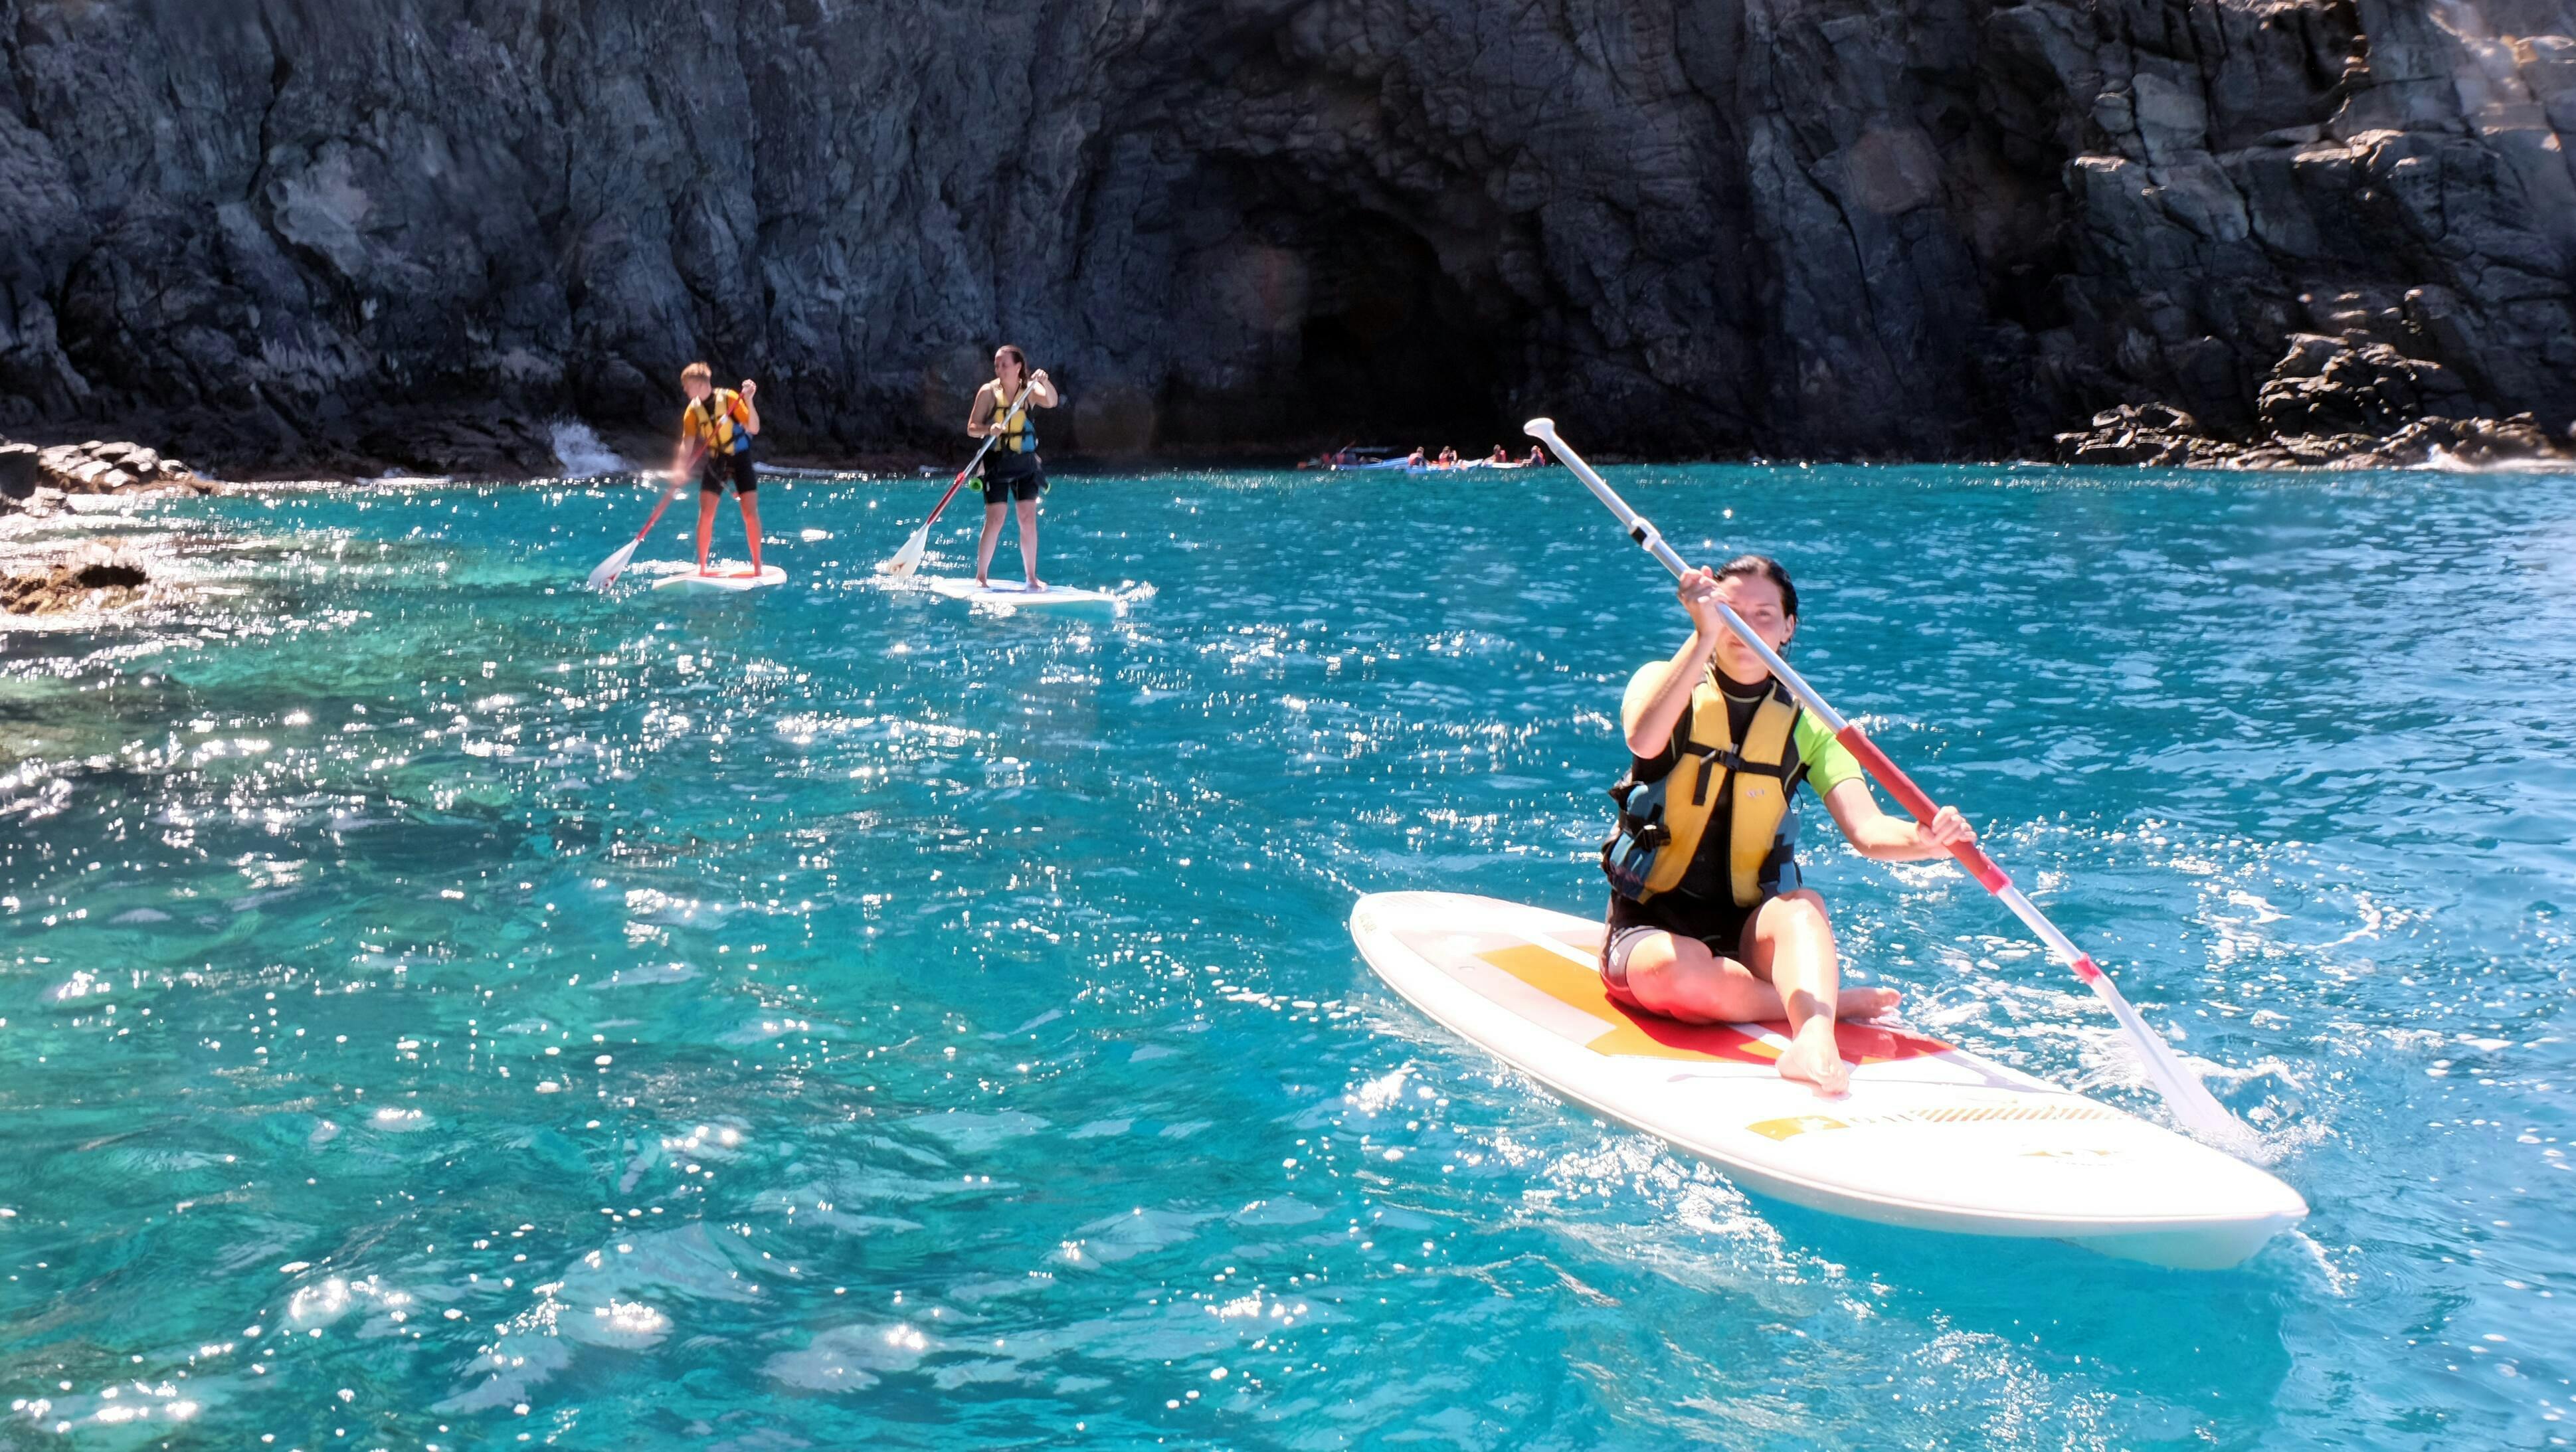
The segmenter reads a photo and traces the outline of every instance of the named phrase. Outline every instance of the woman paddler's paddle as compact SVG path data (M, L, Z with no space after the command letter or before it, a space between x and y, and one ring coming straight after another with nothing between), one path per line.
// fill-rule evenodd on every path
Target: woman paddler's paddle
M956 478L925 521L910 537L897 554L879 565L878 571L898 578L910 577L921 561L931 528L1003 431L1007 430L1011 419L1019 415L1033 383L1028 382L1002 419Z
M676 495L689 470L684 469L668 475L669 485L642 528L634 539L613 553L591 572L586 583L593 590L605 589L626 568L639 546L648 537L669 503Z
M1978 845L1962 842L1948 849L1978 882L2002 902L2088 984L2110 1010L2152 1080L2187 1129L2234 1151L2253 1145L2255 1137L2221 1105L2167 1043L2148 1026L2097 965L2048 919ZM1928 827L1937 809L1927 795L1868 738L1861 728L1841 715L1722 600L1717 607L1724 624L1761 658L1768 669L1915 818ZM1528 420L1524 431L1547 446L1624 525L1630 537L1678 578L1690 568L1649 522L1634 512L1560 436L1550 418Z

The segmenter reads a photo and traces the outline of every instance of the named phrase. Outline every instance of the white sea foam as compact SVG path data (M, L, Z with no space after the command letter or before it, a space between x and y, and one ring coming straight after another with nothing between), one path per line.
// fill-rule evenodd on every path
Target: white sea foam
M551 425L551 444L567 478L586 478L631 472L634 467L607 446L591 426L577 419L559 419Z

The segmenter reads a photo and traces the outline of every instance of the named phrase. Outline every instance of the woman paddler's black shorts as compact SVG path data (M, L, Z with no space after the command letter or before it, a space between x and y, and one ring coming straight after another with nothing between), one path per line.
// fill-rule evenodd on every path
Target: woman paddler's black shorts
M729 479L738 497L757 491L758 483L752 452L748 449L723 455L710 455L704 463L700 480L701 492L720 495Z
M1003 472L988 464L983 479L983 493L987 505L999 505L1011 500L1028 501L1037 499L1049 487L1041 466L1035 455L1024 455L1026 465L1013 465L1008 472Z
M1767 898L1748 907L1738 907L1730 900L1717 904L1667 895L1656 899L1652 907L1636 904L1614 893L1607 917L1607 927L1599 965L1606 992L1616 1003L1640 1008L1629 987L1629 959L1635 948L1650 934L1667 931L1677 937L1697 937L1716 957L1744 961L1744 932ZM1689 901L1691 921L1684 925L1675 920L1674 910Z

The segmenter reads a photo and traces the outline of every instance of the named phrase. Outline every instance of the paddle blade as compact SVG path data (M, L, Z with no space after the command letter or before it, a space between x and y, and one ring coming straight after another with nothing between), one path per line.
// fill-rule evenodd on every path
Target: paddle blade
M630 561L641 542L640 538L625 545L608 557L589 574L587 587L596 590L605 589L622 571Z
M2186 1130L2210 1144L2242 1156L2259 1147L2259 1138L2220 1103L2174 1049L2148 1025L2104 975L2091 979L2094 989L2116 1019L2150 1079Z
M925 550L930 526L926 523L912 534L896 555L880 564L880 572L896 578L908 578L919 566Z

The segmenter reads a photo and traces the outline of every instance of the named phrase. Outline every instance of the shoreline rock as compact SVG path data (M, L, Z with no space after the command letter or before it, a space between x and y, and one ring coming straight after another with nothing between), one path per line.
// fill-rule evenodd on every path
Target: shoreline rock
M2204 429L2193 415L2167 403L2125 404L2095 414L2088 429L2056 435L2060 461L2078 465L2248 469L2360 469L2416 467L2445 460L2475 467L2541 460L2576 460L2570 441L2543 428L2528 411L2503 419L2474 414L2469 390L2438 363L2406 356L2388 344L2357 333L2336 337L2295 333L2258 392L2258 412L2266 433L2230 437Z

